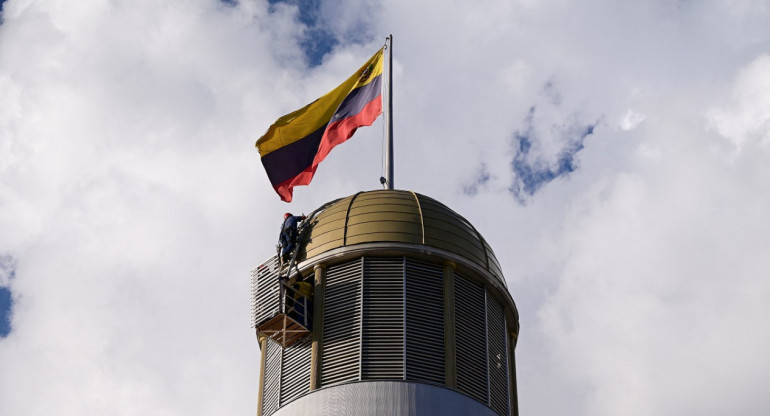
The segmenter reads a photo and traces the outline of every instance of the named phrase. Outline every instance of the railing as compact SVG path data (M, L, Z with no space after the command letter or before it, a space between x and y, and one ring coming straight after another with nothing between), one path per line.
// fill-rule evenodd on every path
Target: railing
M252 271L251 285L252 303L252 327L256 328L259 335L267 337L285 348L304 338L310 331L312 327L312 312L313 308L312 299L313 287L311 283L303 281L295 281L289 285L285 275L287 270L281 266L278 256L274 256Z
M312 285L307 282L297 282L293 285L289 285L285 282L281 283L281 298L282 312L307 329L312 329Z
M262 323L281 312L281 303L279 279L280 268L280 264L277 256L273 256L257 267L251 273L251 327L256 328Z

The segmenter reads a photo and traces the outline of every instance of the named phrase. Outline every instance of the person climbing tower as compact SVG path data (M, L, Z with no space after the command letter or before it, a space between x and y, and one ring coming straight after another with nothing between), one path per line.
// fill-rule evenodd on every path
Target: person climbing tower
M289 260L296 246L298 237L298 228L299 222L307 218L303 215L299 216L295 216L290 213L284 213L284 221L281 230L279 241L281 249L281 257L283 261Z

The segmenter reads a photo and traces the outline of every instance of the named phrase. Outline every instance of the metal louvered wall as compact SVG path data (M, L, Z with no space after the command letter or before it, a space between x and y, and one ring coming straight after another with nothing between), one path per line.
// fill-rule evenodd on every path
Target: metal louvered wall
M445 383L444 318L443 269L437 265L406 259L406 321L406 369L405 379L411 381L424 381L443 385Z
M358 380L360 368L359 364L361 331L361 284L363 268L363 258L328 267L326 277L324 324L323 335L324 343L322 357L323 363L321 367L321 385L326 386L343 382Z
M509 400L508 377L506 327L504 311L500 305L492 298L488 296L487 301L488 356L489 364L489 406L499 413L504 414L509 414Z
M282 350L281 346L274 342L268 341L266 344L266 360L265 365L262 409L263 415L268 416L275 412L280 407L280 395L281 391L280 386L282 354Z
M283 349L280 392L281 390L280 402L280 406L283 406L295 399L309 392L310 381L311 347L312 340L309 336L288 348Z
M251 327L254 328L262 322L273 317L275 313L279 311L280 307L279 294L279 263L277 255L272 257L256 268L252 270L251 281L251 297L252 301L251 308Z
M484 288L455 273L454 286L455 286L456 346L457 389L483 403L488 403L487 345L486 338L487 332L486 327L485 294Z
M404 257L397 258L365 258L363 280L363 306L362 310L363 322L361 344L361 378L369 380L380 379L403 379L404 367Z
M320 366L320 386L324 388L343 383L370 380L402 380L446 386L445 372L444 271L441 265L402 257L363 257L326 268L324 308L323 343ZM511 415L508 345L505 310L482 285L455 272L454 277L456 373L456 390L486 405L499 415ZM265 370L262 405L263 415L269 416L285 405L310 393L311 337L284 349L271 340L266 343ZM275 256L252 272L252 289L255 302L253 322L271 317L278 304L270 300L278 292L277 261Z

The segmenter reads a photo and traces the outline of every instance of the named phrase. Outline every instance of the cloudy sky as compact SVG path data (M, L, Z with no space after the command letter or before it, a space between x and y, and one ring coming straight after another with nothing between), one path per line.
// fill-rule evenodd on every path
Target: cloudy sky
M283 211L309 212L325 201L380 187L383 124L380 120L331 153L309 187L297 188L291 205L280 202L262 169L254 142L277 117L302 106L341 83L394 33L394 90L397 188L414 190L442 201L472 221L496 250L522 318L517 358L521 415L761 415L770 409L770 145L770 4L767 0L639 1L501 0L388 1L364 0L2 0L0 31L0 415L238 415L255 413L258 377L258 344L249 324L249 270L272 254Z

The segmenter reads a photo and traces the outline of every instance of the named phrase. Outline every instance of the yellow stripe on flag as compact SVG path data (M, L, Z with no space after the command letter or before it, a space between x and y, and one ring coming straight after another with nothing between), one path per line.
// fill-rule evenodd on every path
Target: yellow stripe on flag
M338 107L349 93L355 89L368 84L377 76L382 74L383 68L383 57L384 49L381 49L366 62L361 68L338 87L313 102L300 109L280 117L256 143L260 156L264 156L274 151L299 140L328 124ZM368 70L370 72L365 76L361 76Z

